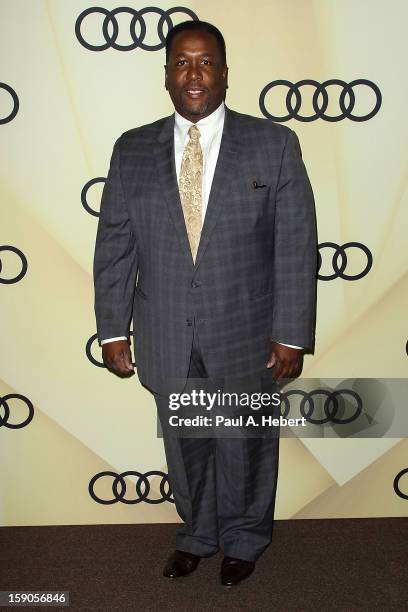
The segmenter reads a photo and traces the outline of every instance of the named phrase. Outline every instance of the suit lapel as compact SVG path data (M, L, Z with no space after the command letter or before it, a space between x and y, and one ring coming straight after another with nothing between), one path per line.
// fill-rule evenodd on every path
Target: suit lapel
M220 213L228 198L228 194L233 176L238 172L238 151L239 147L237 137L237 127L235 123L236 119L232 111L225 106L225 119L221 143L218 157L213 179L199 245L195 264L196 268L200 263L210 240Z
M175 226L176 232L182 248L183 253L188 257L192 267L194 265L192 257L180 198L175 165L174 140L174 130L175 114L165 119L161 130L157 138L155 145L155 154L159 179L162 193L168 207L169 213Z
M195 264L196 269L200 263L208 245L219 215L227 198L233 176L238 172L238 128L235 114L225 106L225 119L220 148L207 207ZM161 184L163 195L165 199L183 251L189 259L192 267L195 267L191 254L179 192L175 165L174 144L174 124L175 118L174 114L165 119L155 144L155 154L158 171L158 177Z

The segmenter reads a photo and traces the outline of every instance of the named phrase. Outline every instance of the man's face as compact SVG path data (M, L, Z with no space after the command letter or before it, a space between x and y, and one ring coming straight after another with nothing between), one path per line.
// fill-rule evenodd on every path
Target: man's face
M168 90L175 109L184 117L194 123L212 113L221 103L224 99L227 86L228 67L223 64L220 50L216 39L213 35L202 31L187 30L176 35L172 43L165 72L165 86Z

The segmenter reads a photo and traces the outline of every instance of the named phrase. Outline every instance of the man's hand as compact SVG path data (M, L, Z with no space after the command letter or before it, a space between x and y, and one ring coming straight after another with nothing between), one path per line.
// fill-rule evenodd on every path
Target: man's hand
M102 345L102 352L103 362L110 371L121 377L127 377L134 373L134 367L132 363L131 353L129 343L127 340L120 340L106 343Z
M303 351L300 349L291 348L273 341L270 346L272 346L270 355L266 367L269 368L273 368L272 374L275 379L288 378L295 378L299 376L302 370L303 364Z

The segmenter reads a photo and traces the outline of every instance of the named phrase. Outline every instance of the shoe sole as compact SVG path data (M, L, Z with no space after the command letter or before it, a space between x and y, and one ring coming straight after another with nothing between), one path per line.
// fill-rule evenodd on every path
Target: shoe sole
M249 578L254 572L254 570L252 570L248 575L243 578L238 582L233 584L223 584L220 580L220 585L224 587L225 588L229 589L233 588L237 586Z
M190 577L194 572L195 570L191 571L193 572L179 576L167 576L163 574L163 577L171 581L177 581L181 579L185 579Z

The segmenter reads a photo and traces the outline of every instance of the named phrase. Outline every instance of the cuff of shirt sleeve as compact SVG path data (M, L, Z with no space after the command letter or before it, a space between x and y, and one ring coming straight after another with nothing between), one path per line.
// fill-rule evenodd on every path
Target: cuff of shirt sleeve
M302 347L295 345L288 344L281 342L274 341L277 342L279 344L292 348L297 348L295 349L303 350L304 347ZM273 341L275 340L270 340Z
M107 343L120 340L127 340L127 337L123 336L119 337L110 338L102 340L101 341L101 346L106 343Z

